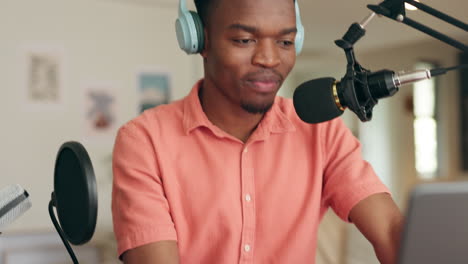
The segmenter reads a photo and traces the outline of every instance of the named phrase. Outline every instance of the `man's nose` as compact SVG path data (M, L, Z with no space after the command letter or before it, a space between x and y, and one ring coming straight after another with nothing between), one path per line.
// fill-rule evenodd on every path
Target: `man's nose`
M279 48L273 40L263 40L265 41L260 41L257 45L253 59L252 63L257 66L260 66L266 68L273 68L279 65L281 61L278 50Z

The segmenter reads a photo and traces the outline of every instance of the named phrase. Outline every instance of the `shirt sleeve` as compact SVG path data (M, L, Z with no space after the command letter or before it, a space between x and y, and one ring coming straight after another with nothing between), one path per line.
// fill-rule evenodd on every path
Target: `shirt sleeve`
M323 197L324 206L330 206L340 218L350 223L349 214L353 207L362 200L374 194L381 193L391 193L378 177L369 163L362 158L360 143L346 126L339 117L328 123L324 128L323 135L323 148L325 160L324 168Z
M119 130L115 143L113 153L113 178L112 201L112 212L114 232L116 237L119 257L127 250L150 243L163 240L177 240L175 228L170 213L169 205L165 195L161 179L158 173L158 168L153 145L146 130L129 122Z

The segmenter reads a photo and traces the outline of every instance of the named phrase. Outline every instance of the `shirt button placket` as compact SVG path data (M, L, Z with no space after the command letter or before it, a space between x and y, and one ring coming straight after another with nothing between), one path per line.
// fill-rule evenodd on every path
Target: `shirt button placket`
M243 199L242 206L244 218L243 220L242 235L242 250L241 255L242 255L240 263L253 263L253 248L255 228L255 208L253 198L254 184L254 180L252 159L250 158L252 154L248 147L244 147L241 157L242 166L241 170L242 188Z

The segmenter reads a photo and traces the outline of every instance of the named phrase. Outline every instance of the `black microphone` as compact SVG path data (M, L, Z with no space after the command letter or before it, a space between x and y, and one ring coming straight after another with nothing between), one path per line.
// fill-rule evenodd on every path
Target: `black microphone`
M21 186L17 184L13 184L6 187L0 190L0 231L5 227L14 221L25 212L32 206L29 196L28 192L24 190Z
M297 114L304 122L311 123L319 123L333 119L341 115L347 107L351 110L363 121L369 121L372 117L372 109L379 99L392 96L397 92L402 85L413 83L422 80L426 80L434 76L446 73L447 71L466 67L467 65L454 66L456 67L435 69L431 70L425 69L408 72L400 72L396 73L390 70L383 70L375 72L365 72L358 75L360 76L344 77L339 82L330 77L311 80L299 85L295 91L293 97L294 106Z

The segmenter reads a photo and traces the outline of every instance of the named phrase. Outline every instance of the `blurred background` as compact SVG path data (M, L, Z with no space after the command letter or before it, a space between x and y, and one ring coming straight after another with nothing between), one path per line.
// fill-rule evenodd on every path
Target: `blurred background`
M56 154L62 143L70 140L79 141L87 148L94 166L99 194L98 222L94 238L85 246L75 248L83 263L118 263L110 210L112 177L111 156L115 134L118 128L145 108L183 98L203 73L200 55L188 56L178 48L174 28L178 2L174 0L0 0L0 157L1 187L17 182L29 192L33 207L5 230L0 238L0 263L13 263L15 259L57 255L56 264L67 254L57 237L46 208L53 188L53 176ZM349 111L342 118L363 144L363 155L374 167L381 178L390 188L400 208L405 211L409 192L415 184L424 182L468 180L468 150L464 141L468 124L468 101L461 96L468 86L458 70L431 80L404 87L393 97L381 100L375 108L372 122L362 123ZM342 37L352 23L362 21L370 12L365 5L380 3L373 0L303 0L299 2L305 31L305 45L295 67L280 91L281 96L291 97L296 86L309 79L330 76L340 79L345 74L346 60L343 51L332 42ZM456 65L464 55L456 49L406 26L382 17L374 19L367 28L367 34L355 46L356 58L367 69L411 70L417 68L446 67ZM327 214L320 228L317 264L378 263L370 245L352 225L344 224L332 212ZM408 16L467 44L468 36L465 32L418 11L407 11ZM425 3L467 23L468 0L420 0ZM189 7L194 10L193 1L188 0Z

